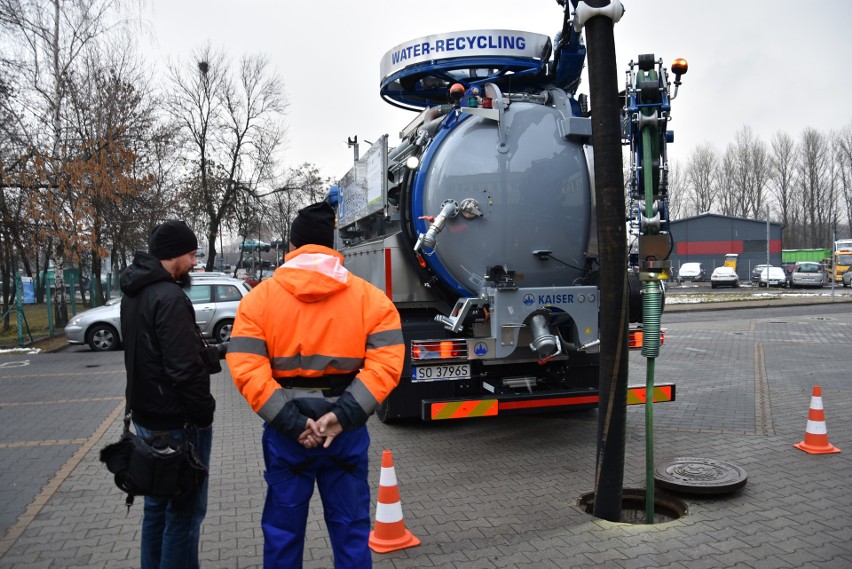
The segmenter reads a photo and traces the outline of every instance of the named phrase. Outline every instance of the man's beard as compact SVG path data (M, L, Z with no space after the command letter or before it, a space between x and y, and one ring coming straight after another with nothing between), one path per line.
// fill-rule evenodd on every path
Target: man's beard
M176 281L183 290L190 289L191 285L190 270L188 269L177 276Z

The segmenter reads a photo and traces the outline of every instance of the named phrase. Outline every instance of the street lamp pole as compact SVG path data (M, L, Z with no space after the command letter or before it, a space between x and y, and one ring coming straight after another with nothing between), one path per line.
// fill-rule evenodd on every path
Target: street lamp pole
M769 266L770 264L770 230L769 207L769 203L766 206L766 246L767 260L766 265ZM768 288L769 277L767 267L767 288Z

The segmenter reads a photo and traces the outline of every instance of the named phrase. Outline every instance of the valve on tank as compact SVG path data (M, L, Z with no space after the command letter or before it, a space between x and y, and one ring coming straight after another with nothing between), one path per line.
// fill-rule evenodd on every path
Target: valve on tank
M422 217L432 222L431 225L425 234L420 234L414 248L414 252L417 253L424 247L431 249L435 249L437 236L443 229L447 219L451 219L457 216L459 212L459 204L454 200L448 199L443 202L441 211L433 220L429 217Z
M533 339L529 347L538 354L540 363L544 363L553 357L561 353L561 345L558 336L550 333L548 318L549 313L538 312L531 316L528 323Z
M483 217L484 214L478 202L472 198L466 198L461 203L459 207L462 216L467 219L473 219L477 217Z

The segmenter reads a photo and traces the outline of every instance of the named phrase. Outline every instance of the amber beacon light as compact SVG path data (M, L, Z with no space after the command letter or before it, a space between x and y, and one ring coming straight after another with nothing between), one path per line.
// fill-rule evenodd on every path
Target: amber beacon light
M681 79L682 75L686 74L688 70L688 64L686 60L682 58L678 58L674 60L671 66L672 73L674 73L675 77L674 85L675 87L673 95L671 97L673 100L677 95L678 89L681 84Z

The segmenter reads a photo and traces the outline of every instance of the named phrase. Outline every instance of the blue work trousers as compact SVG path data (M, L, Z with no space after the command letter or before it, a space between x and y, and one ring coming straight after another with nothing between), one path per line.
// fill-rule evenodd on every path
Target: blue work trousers
M195 569L199 567L198 552L201 524L206 514L208 494L208 476L196 490L174 498L161 498L145 497L141 541L141 569ZM199 458L204 465L209 467L212 444L212 427L204 429L197 429L193 440ZM149 430L134 423L136 432L140 437L147 438L161 434L168 434L176 440L186 441L187 433L182 429L163 431Z
M263 448L266 471L265 476L268 487L262 519L264 538L264 568L269 569L297 569L302 567L307 518L315 483L319 489L333 553L335 569L359 569L372 567L372 557L368 544L370 529L370 491L368 481L368 452L370 440L366 426L342 433L335 438L329 448L306 449L296 441L266 425L263 436Z

